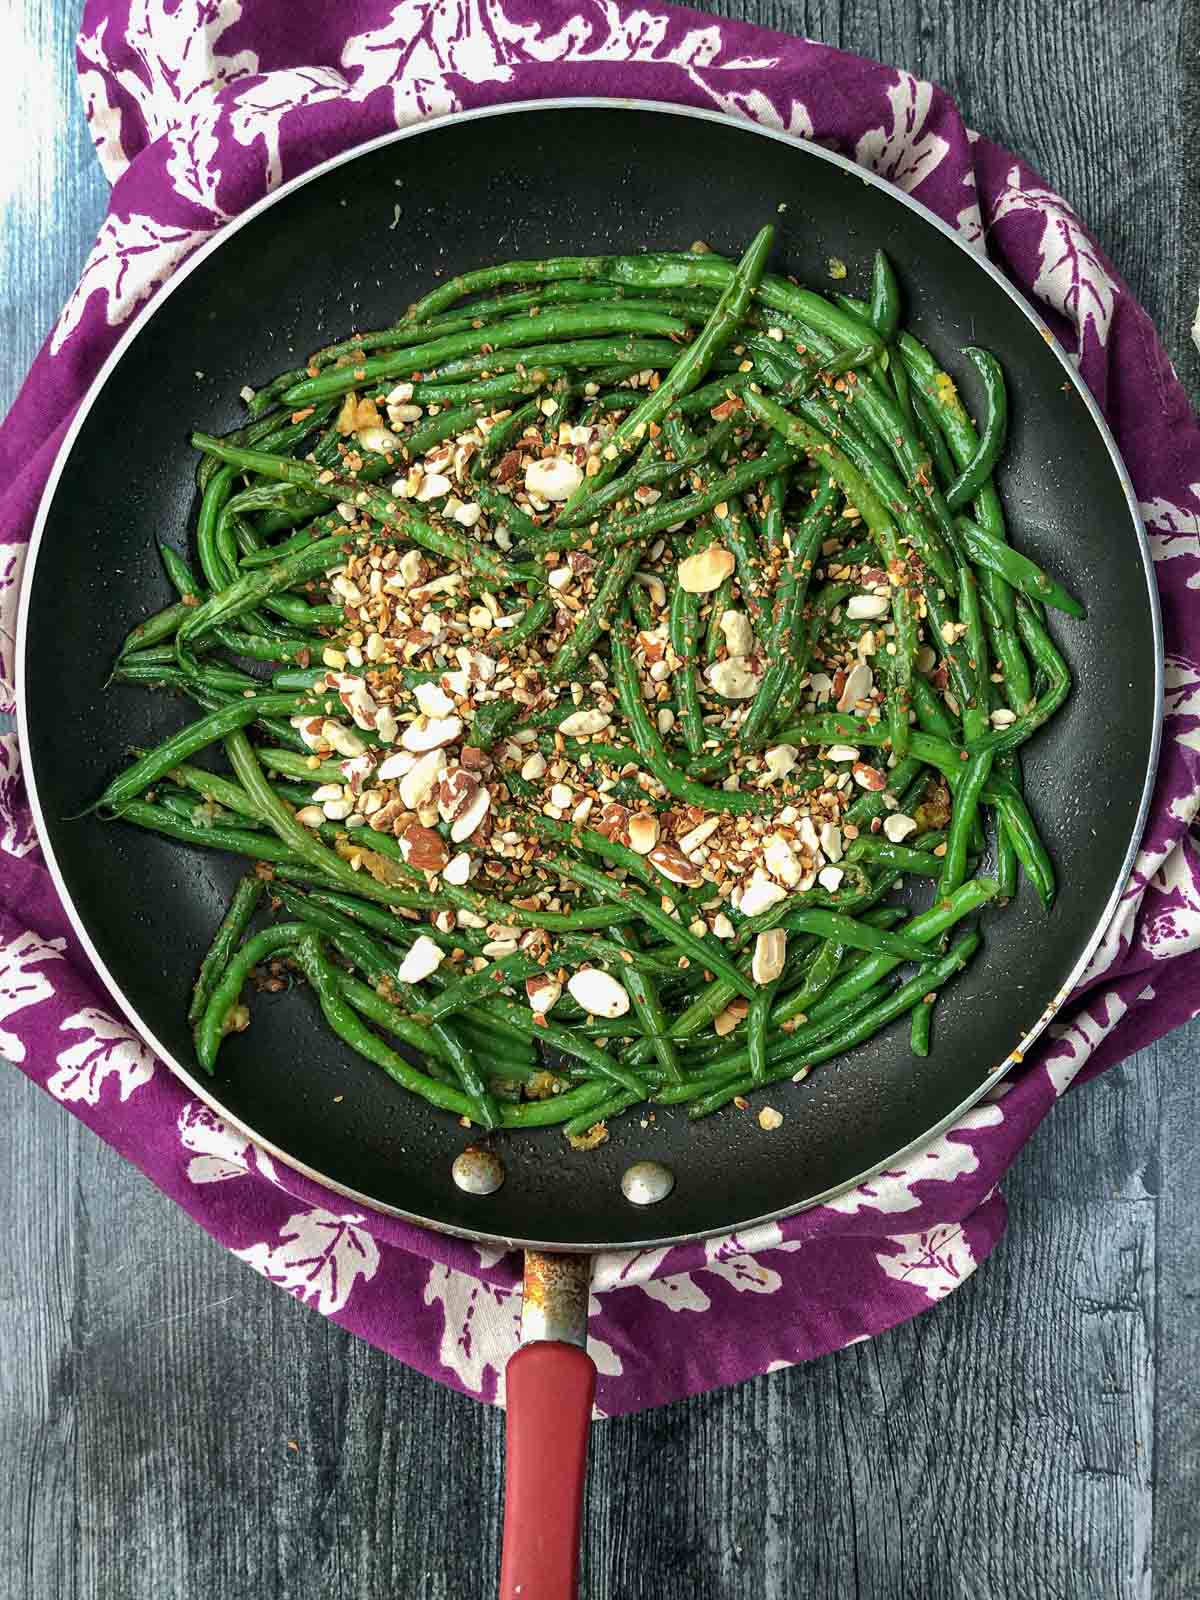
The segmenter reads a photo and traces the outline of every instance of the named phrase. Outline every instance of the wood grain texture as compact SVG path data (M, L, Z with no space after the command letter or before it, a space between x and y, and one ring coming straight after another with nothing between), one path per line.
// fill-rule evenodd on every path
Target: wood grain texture
M1196 1500L1200 1485L1197 1294L1200 1277L1200 1025L1195 1024L1065 1100L1006 1181L1011 1231L991 1262L936 1310L882 1338L819 1362L598 1428L584 1551L586 1600L799 1600L1193 1600L1200 1590ZM503 1422L496 1414L424 1380L296 1304L213 1244L156 1190L14 1072L0 1076L0 1214L6 1218L7 1266L0 1287L0 1585L2 1600L384 1600L462 1600L490 1593L498 1563ZM1200 276L1200 7L1192 0L879 0L745 0L704 6L904 64L947 85L971 122L1021 152L1080 207L1148 307L1193 394L1200 368L1187 335ZM4 298L0 398L6 402L74 281L105 195L73 96L68 7L16 0L26 55L20 114L36 133L5 177L11 199L0 218Z

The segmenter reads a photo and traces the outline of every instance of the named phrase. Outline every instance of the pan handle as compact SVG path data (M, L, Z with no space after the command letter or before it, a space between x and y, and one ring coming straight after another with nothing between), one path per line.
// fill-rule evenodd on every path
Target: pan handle
M525 1296L522 1320L522 1344L506 1368L507 1444L506 1489L500 1600L576 1600L579 1543L589 1430L597 1369L585 1349L590 1263L586 1257L529 1253L525 1257Z

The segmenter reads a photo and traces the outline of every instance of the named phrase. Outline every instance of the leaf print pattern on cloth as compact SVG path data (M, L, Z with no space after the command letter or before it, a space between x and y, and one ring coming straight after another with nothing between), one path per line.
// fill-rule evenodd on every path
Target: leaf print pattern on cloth
M261 1274L303 1301L311 1301L323 1315L332 1315L345 1307L358 1280L371 1281L379 1267L380 1251L361 1214L340 1215L318 1208L291 1216L280 1230L278 1242L265 1241L232 1252Z
M1075 212L1052 190L1033 182L1022 184L1022 167L1012 166L1003 192L990 211L989 232L1013 214L1032 213L1043 227L1039 246L1039 272L1033 284L1033 294L1064 316L1077 331L1076 355L1082 357L1089 329L1101 347L1107 344L1118 288Z
M974 1272L977 1263L961 1223L935 1227L925 1232L895 1236L886 1241L889 1248L876 1253L876 1260L887 1276L918 1288L924 1292L932 1303L943 1298Z
M193 1154L187 1165L187 1178L196 1185L221 1182L246 1176L253 1171L260 1173L273 1183L277 1183L276 1170L270 1157L201 1102L187 1101L180 1111L177 1126L183 1148Z
M1095 1050L1125 1015L1128 1006L1119 995L1109 992L1092 1001L1088 1010L1082 1010L1070 1024L1052 1024L1048 1032L1054 1043L1044 1059L1044 1068L1057 1097L1064 1093Z
M56 1056L59 1070L48 1080L47 1087L56 1098L65 1102L81 1102L89 1106L99 1105L107 1080L115 1079L121 1102L127 1101L134 1092L154 1076L155 1058L152 1051L123 1024L103 1010L88 1007L64 1020L59 1027L62 1032L80 1031L85 1035Z
M873 128L860 138L855 149L855 160L876 172L907 192L912 192L931 175L949 153L950 145L940 134L926 128L933 102L933 85L906 72L898 72L896 83L888 90L887 97L890 107L890 125Z
M125 217L110 213L102 225L79 282L60 317L51 339L51 354L57 354L81 322L92 297L100 297L108 325L118 327L159 287L194 246L208 237L210 230L196 230L159 222L150 216L136 211Z
M1187 563L1187 588L1200 590L1200 513L1163 498L1156 497L1139 505L1149 536L1155 562L1173 561L1183 558ZM1200 483L1190 483L1187 492L1196 504L1200 507Z
M40 850L21 774L20 755L16 734L0 734L0 851L19 858Z
M901 1166L883 1172L844 1194L825 1203L824 1209L844 1215L854 1215L865 1209L888 1213L906 1212L921 1207L922 1199L913 1192L915 1183L950 1182L979 1170L979 1159L973 1143L960 1135L999 1126L1005 1120L1001 1105L984 1101L960 1118L953 1130L932 1140L910 1155Z
M66 945L66 938L58 937L45 941L33 931L26 931L0 947L0 1021L51 998L54 992L51 982L39 966L45 962L62 960ZM27 1052L24 1042L12 1033L0 1028L0 1056L15 1063L25 1062Z

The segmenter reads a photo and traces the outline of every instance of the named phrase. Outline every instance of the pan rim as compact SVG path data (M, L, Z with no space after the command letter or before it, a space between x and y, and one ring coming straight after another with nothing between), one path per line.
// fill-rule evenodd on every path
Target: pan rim
M93 379L60 444L41 497L25 559L16 635L17 719L21 748L29 750L29 708L25 693L30 597L51 505L82 426L129 346L180 285L229 238L283 198L343 165L389 145L434 132L450 124L501 116L580 109L648 112L718 123L799 149L886 193L950 240L1003 291L1047 343L1069 382L1082 400L1112 462L1126 499L1142 564L1154 651L1154 714L1146 771L1134 826L1111 893L1066 982L1004 1060L986 1074L974 1090L934 1126L865 1171L795 1204L716 1227L614 1243L530 1239L450 1224L381 1201L298 1160L236 1116L155 1038L102 960L75 905L55 855L43 815L32 761L25 764L24 776L36 832L51 879L80 945L135 1032L198 1099L269 1155L293 1171L370 1210L446 1235L503 1247L590 1254L666 1247L779 1222L850 1192L948 1131L1023 1059L1080 981L1118 906L1139 849L1154 790L1163 734L1165 673L1161 610L1151 549L1128 468L1095 398L1051 329L987 256L972 248L949 224L918 200L869 169L814 142L714 110L637 98L582 96L519 101L451 113L384 134L343 151L270 192L222 227L175 271L131 321Z

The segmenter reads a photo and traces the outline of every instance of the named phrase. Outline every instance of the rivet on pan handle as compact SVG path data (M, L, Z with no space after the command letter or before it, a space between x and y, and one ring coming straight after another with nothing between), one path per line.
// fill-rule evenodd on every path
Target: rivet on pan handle
M579 1544L587 1450L596 1371L586 1349L590 1259L582 1255L526 1253L521 1345L506 1368L506 1491L500 1600L574 1600L577 1595Z

